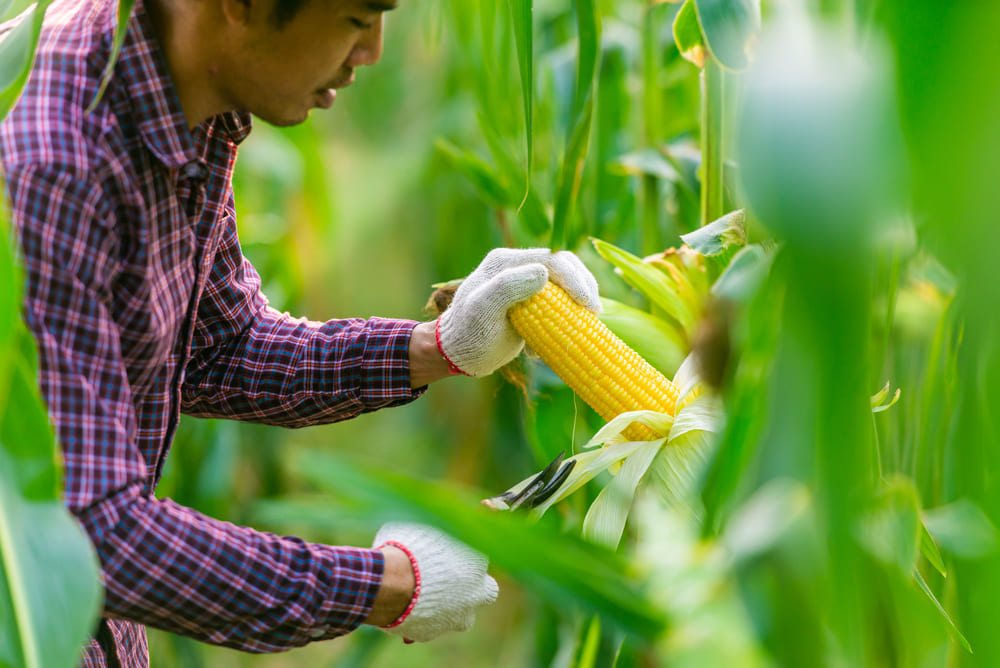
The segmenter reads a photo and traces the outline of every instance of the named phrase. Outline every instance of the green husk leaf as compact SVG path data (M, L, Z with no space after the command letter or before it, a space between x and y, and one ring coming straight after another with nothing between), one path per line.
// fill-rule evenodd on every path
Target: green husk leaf
M687 346L682 335L675 326L647 312L608 298L601 298L603 311L598 317L608 328L654 367L669 377L677 370L685 356Z
M680 324L685 332L692 332L695 322L695 316L676 292L676 288L671 278L658 268L645 263L639 258L602 240L593 239L593 244L600 255L621 271L623 279L660 307Z
M618 547L637 488L663 444L662 440L647 442L624 461L620 469L609 484L604 487L590 507L583 523L583 533L586 538L594 542L614 548Z

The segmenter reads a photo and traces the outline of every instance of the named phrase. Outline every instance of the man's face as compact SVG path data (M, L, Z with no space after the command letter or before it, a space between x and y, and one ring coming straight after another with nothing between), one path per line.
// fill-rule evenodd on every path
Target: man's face
M327 108L333 104L337 89L353 83L355 67L375 64L382 54L383 13L396 7L397 0L307 0L295 15L279 28L273 20L273 3L281 0L244 0L250 8L245 24L238 27L217 74L218 88L233 108L248 111L271 124L282 126L302 123L314 107Z

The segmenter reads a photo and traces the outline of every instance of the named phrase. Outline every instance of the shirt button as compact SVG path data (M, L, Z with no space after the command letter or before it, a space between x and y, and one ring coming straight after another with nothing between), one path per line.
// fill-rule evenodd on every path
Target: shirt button
M328 627L320 627L310 632L309 636L313 639L320 639L326 636L329 630Z
M191 161L182 165L182 174L189 180L198 183L204 182L207 178L207 170L199 161Z

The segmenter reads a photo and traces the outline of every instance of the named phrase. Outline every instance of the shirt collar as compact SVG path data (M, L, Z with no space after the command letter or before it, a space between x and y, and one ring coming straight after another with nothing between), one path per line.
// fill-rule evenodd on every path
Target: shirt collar
M133 9L116 69L131 101L140 134L151 152L168 167L177 168L199 157L196 149L194 136L187 126L176 90L171 79L163 54L156 40L149 15L142 0L136 0ZM250 114L243 112L228 112L217 117L221 122L216 126L226 133L235 146L244 140L252 126Z

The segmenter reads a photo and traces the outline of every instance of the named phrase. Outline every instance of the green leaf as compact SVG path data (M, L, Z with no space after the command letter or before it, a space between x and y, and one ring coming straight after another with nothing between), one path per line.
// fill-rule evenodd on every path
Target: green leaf
M16 23L9 31L0 36L0 119L6 116L16 102L27 79L34 60L35 52L45 10L51 0L44 0L31 6L14 19Z
M657 637L664 625L662 614L650 605L640 583L630 579L628 566L616 555L572 536L557 534L545 524L527 521L527 516L487 511L479 507L476 499L449 490L438 484L408 478L379 469L354 464L323 454L314 452L294 460L292 467L296 473L337 498L351 501L354 516L364 517L374 524L386 521L413 521L434 525L489 557L493 566L520 580L533 592L559 605L581 606L599 614L620 629L648 638ZM330 513L329 525L337 523L336 514Z
M942 549L964 559L978 559L994 553L998 545L998 532L984 512L971 500L964 498L947 505L927 510L923 514L923 523L927 530Z
M875 498L875 505L861 518L855 533L861 544L874 556L883 562L898 567L903 574L909 574L915 569L920 543L919 495L912 480L897 474L887 479Z
M890 387L888 380L885 385L875 394L871 398L871 409L873 413L883 412L887 410L897 403L901 395L901 388L897 388L888 403L884 403L889 395Z
M680 175L674 165L661 152L651 148L642 150L624 155L609 164L609 168L620 174L635 176L643 176L650 175L669 182L680 180Z
M669 377L677 371L686 354L687 345L682 334L671 324L644 311L608 298L601 298L603 311L598 317L608 328L654 367Z
M558 175L553 219L552 238L549 245L555 251L572 245L567 230L567 222L578 195L586 158L594 107L592 98L588 98L584 106L583 114L574 127L570 138L565 156Z
M915 580L920 590L928 597L947 624L952 634L969 653L973 653L971 645L962 633L933 593L918 570L914 569L913 574Z
M110 81L125 38L134 0L119 0L118 13L118 20L112 50L107 64L102 75L100 86L87 110L90 111L94 109L102 97Z
M504 184L494 169L487 163L471 152L463 150L444 139L439 138L435 143L436 149L455 170L464 175L488 203L496 207L505 208L512 205L510 196Z
M681 235L681 240L695 250L706 256L713 256L718 255L733 247L742 247L746 245L746 225L745 214L743 210L736 210L707 225L687 234Z
M533 95L534 85L533 62L533 0L508 0L510 6L513 23L521 85L522 98L525 121L526 159L526 185L525 198L530 190L533 150Z
M574 0L577 20L578 48L578 63L577 76L573 107L573 117L580 118L587 114L584 110L588 100L592 98L600 43L600 18L595 6L595 0Z
M59 462L51 428L34 379L32 340L22 323L15 317L19 343L6 353L13 357L1 382L9 388L0 427L0 664L34 667L76 665L82 645L95 624L101 601L98 563L91 542L62 503Z
M706 51L701 27L699 23L694 0L686 0L676 16L673 25L674 40L682 57L691 62L700 68L705 65Z
M609 484L604 487L590 507L583 524L583 533L585 537L594 542L614 548L619 544L632 503L639 483L648 470L657 454L663 446L663 440L646 442L625 460L620 469Z
M920 530L920 546L921 552L928 561L942 577L947 577L947 572L941 555L935 542L923 523L921 523Z
M755 45L761 26L760 0L693 0L704 39L710 52L721 65L731 70L742 70L750 63Z
M594 616L581 630L581 637L577 655L573 664L573 668L594 668L598 657L601 641L600 619Z
M623 278L631 285L661 308L681 325L685 332L691 332L694 326L695 316L677 293L676 287L665 273L653 266L643 263L641 259L625 251L599 239L594 239L593 243L599 254L621 271Z
M58 497L60 490L60 472L49 421L35 382L31 361L32 354L25 348L33 347L33 341L23 324L17 320L18 342L10 352L11 357L7 368L8 374L1 379L0 396L5 397L3 418L0 422L0 436L11 458L5 474L6 483L14 485L18 493L30 501L41 501Z
M58 497L30 501L19 495L17 487L5 476L14 463L5 443L0 443L0 663L35 668L76 665L80 657L81 647L96 623L102 598L98 575L98 563L91 542L66 510Z
M748 303L757 292L769 273L776 251L774 246L763 246L759 244L753 244L738 251L722 274L713 285L711 289L712 294L722 299L739 303Z
M568 233L567 224L578 195L587 153L594 111L594 83L599 42L600 25L593 0L575 0L578 42L576 83L567 135L567 145L557 178L554 208L552 238L549 245L554 250L573 246L573 240Z
M722 539L723 544L736 563L744 562L771 551L811 511L812 499L809 490L799 482L788 479L775 479L765 484L733 514L726 526Z
M483 115L479 114L479 124L491 153L499 171L497 179L500 184L510 184L516 182L520 177L520 171L510 153L506 148L503 141L494 126ZM530 189L517 214L531 235L543 237L551 233L552 222L539 195L534 189ZM510 186L505 189L510 190Z

